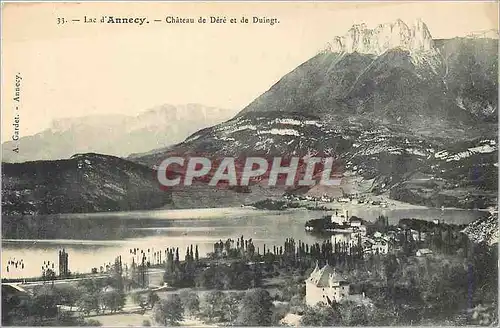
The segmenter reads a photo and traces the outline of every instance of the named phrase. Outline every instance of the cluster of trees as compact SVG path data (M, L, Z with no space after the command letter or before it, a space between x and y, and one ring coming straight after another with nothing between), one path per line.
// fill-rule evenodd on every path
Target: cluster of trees
M467 253L471 246L471 243L466 234L461 232L465 227L467 225L458 225L442 223L436 224L432 222L418 219L401 219L398 224L399 227L403 229L404 233L399 235L399 244L402 245L404 250L408 250L409 253L417 248L429 248L440 253L451 254L455 254L458 249L464 250L464 255L467 256ZM416 239L409 233L410 229L418 231L418 236ZM425 233L425 239L421 237Z
M75 316L71 313L57 310L59 305L63 305L72 307L80 305L80 300L84 298L86 291L82 289L69 284L54 285L51 283L34 288L32 297L28 298L17 304L12 304L4 299L2 303L2 325L20 325L37 326L41 325L58 326L90 326L101 325L94 320L85 320L81 317ZM114 307L115 301L110 298L108 294L101 295L103 307L111 309Z
M154 292L152 291L146 292L148 293L136 292L131 294L132 300L133 302L141 307L143 311L143 314L149 307L149 309L153 309L155 305L160 299L158 295Z
M169 249L167 253L165 264L165 270L163 278L164 282L171 286L180 287L193 287L196 276L200 269L198 246L196 246L193 251L193 245L192 245L186 249L185 261L181 262L179 256L179 249Z
M285 201L278 200L264 199L266 200L257 201L251 205L258 209L275 210L283 210L287 209L289 204Z
M126 296L123 288L123 284L120 279L115 279L112 278L108 279L91 279L83 280L78 283L79 297L75 305L77 306L80 311L86 315L88 315L93 311L97 314L104 313L107 311L116 312L123 309L126 300Z
M227 265L223 264L219 265L213 265L199 272L196 277L194 286L206 289L217 289L222 290L235 289L239 290L253 288L261 286L263 277L262 272L258 263L257 264L249 265L242 261L234 261Z
M198 246L191 246L187 248L185 260L180 262L178 249L170 251L167 255L165 265L164 282L171 286L178 287L194 287L224 289L244 289L261 286L262 274L259 265L250 265L246 262L253 257L255 250L252 239L246 240L242 236L235 241L231 239L214 243L214 252L209 255L209 261L212 263L208 263L199 259ZM225 263L213 263L214 259L231 259L235 261Z
M300 321L301 325L308 326L373 326L386 325L391 323L379 320L378 316L383 314L376 311L373 307L349 301L332 305L332 306L321 303L313 307L307 307Z
M285 201L279 200L266 199L264 200L258 201L252 204L251 205L258 209L275 210L284 210L288 208L305 208L309 210L316 210L327 211L331 209L323 205L320 206L316 205L317 206L306 204L302 204L298 202Z
M287 271L294 270L304 271L314 265L317 261L337 266L341 268L354 268L363 262L363 254L360 241L357 246L350 247L345 243L332 244L329 239L320 243L308 244L288 237L282 246L263 247L262 251L254 246L252 239L246 239L242 236L235 240L229 239L224 242L222 240L214 244L214 252L209 255L208 259L200 260L198 256L197 247L193 253L193 246L187 248L185 260L181 262L178 253L178 249L172 250L167 254L164 277L164 282L171 286L183 288L194 287L224 289L243 289L260 287L263 277L274 272L276 268Z
M123 309L126 300L125 287L121 257L116 257L111 275L101 279L97 278L93 279L85 279L78 282L78 286L80 297L79 297L76 305L83 314L88 315L92 312L98 313L105 313L107 309L111 312L116 312Z
M469 258L465 259L457 256L442 255L434 257L420 258L390 255L383 257L377 256L366 262L365 268L346 273L349 280L357 282L350 286L354 293L364 292L371 302L363 304L346 301L331 305L321 304L313 308L301 306L295 308L295 312L302 314L301 324L313 326L349 326L368 325L372 326L407 325L490 325L498 322L498 271L497 267L498 248L476 243ZM294 308L290 307L292 313Z
M232 324L240 326L266 326L277 324L276 318L273 311L274 307L271 296L266 290L258 288L259 289L251 289L245 292L231 292L213 291L206 293L201 301L197 292L186 290L178 294L169 294L165 300L159 301L154 308L154 319L156 323L167 326L174 325L178 325L186 315L199 317L205 321L211 323L217 323Z
M370 321L370 325L384 325L384 323L398 325L423 324L441 324L445 325L470 324L488 317L491 322L497 318L497 312L490 310L497 307L497 293L498 289L497 274L498 251L496 247L491 248L483 244L476 244L471 250L467 259L460 256L443 254L422 258L401 254L397 256L393 254L384 257L376 256L370 257L361 269L344 272L349 281L356 282L350 286L354 294L363 292L372 300L375 310L375 319L380 321L374 322ZM479 314L472 313L470 309L478 309Z
M242 236L236 239L236 241L230 238L223 242L221 239L219 242L214 243L214 249L213 253L209 254L209 258L212 259L230 258L231 259L249 259L253 258L256 254L256 248L253 242L252 238L246 239ZM258 255L258 248L257 253Z
M198 287L206 289L217 289L221 290L234 289L246 289L260 286L262 281L262 272L259 264L250 265L242 261L236 261L226 264L214 264L207 267L189 261L176 264L172 267L167 267L164 274L164 282L175 287Z
M85 321L82 317L74 316L71 312L59 311L57 306L61 305L75 308L84 315L88 315L92 313L99 314L104 313L108 311L112 313L123 309L125 304L126 296L124 289L124 279L122 273L122 265L121 258L117 257L113 266L111 275L104 277L96 277L81 280L75 285L69 283L56 285L53 281L43 285L35 287L31 297L26 297L23 301L18 304L13 304L7 299L3 300L2 305L2 323L6 324L17 323L27 323L34 326L42 324L74 326L75 325L97 325L95 321Z

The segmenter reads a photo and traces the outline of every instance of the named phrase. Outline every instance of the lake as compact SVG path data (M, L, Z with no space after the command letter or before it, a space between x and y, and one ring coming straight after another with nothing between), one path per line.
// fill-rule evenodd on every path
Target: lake
M289 237L309 243L320 242L322 238L305 232L304 225L307 220L322 217L326 212L300 209L284 211L266 211L249 208L217 208L212 209L131 211L127 212L80 214L68 214L14 217L6 216L2 218L2 278L21 278L41 276L41 268L45 262L55 263L55 272L58 273L58 251L64 248L68 254L70 272L84 273L114 261L115 257L121 255L123 263L130 263L134 255L129 252L134 248L141 248L153 263L153 252L162 251L162 258L166 248L179 247L180 258L183 259L187 247L198 244L200 257L213 250L213 244L219 240L234 239L243 236L247 239L252 238L255 245L262 251L264 244L268 247L279 246ZM401 218L414 218L427 220L438 219L448 223L465 224L485 215L486 212L461 210L417 209L400 209L358 207L349 209L349 213L373 222L380 214L388 215L390 223L396 224ZM5 271L9 260L20 262L22 258L25 267L9 265L9 272Z

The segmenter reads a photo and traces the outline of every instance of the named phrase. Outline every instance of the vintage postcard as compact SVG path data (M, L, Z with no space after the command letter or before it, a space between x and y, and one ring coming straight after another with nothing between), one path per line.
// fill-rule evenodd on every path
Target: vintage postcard
M132 2L2 3L2 97L1 232L2 326L471 326L497 326L498 316L498 2L369 2Z

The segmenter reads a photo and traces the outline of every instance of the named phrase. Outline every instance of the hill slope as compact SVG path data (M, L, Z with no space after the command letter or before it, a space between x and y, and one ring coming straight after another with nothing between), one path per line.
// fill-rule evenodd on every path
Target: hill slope
M487 217L481 218L469 224L463 231L464 233L468 235L469 239L477 243L484 242L489 245L493 245L498 243L499 234L498 225L498 213L492 214Z
M10 164L2 163L2 215L24 215L81 212L90 212L132 210L156 208L166 205L171 204L171 195L160 189L153 171L147 167L112 156L93 154L74 155L71 159L54 161L41 161Z

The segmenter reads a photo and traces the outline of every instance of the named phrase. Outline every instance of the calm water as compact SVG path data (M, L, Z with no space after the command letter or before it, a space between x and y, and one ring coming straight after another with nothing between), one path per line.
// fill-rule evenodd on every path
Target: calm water
M320 217L326 213L319 211L293 210L284 212L255 210L248 208L224 208L220 209L166 210L84 214L72 214L29 217L2 217L2 277L9 278L40 276L44 260L55 264L56 274L58 270L58 251L63 248L69 253L69 267L72 272L89 272L92 267L99 267L113 261L116 256L121 255L123 262L132 262L131 248L139 248L150 252L150 260L153 261L152 252L162 250L162 259L166 247L179 247L181 260L189 244L198 245L200 256L212 251L214 242L231 238L235 239L243 235L245 239L252 238L256 246L262 250L264 244L269 247L282 245L286 238L290 237L309 243L317 242L320 237L313 236L304 232L304 223L310 219ZM437 218L449 223L464 224L484 215L484 212L456 210L413 209L409 210L396 209L361 208L351 209L348 213L372 221L381 214L387 215L392 223L397 223L399 219L408 217L429 220ZM23 259L24 269L9 266L9 272L5 272L9 260L19 261Z

